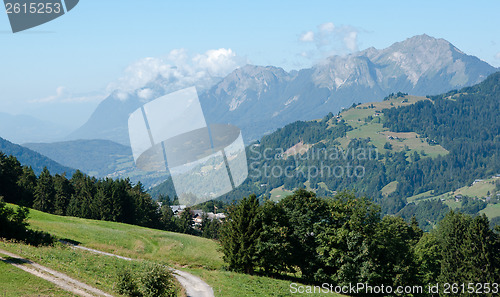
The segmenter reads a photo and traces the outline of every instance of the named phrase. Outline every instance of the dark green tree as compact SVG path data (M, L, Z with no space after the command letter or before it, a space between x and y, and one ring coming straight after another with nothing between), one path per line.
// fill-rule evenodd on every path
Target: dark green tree
M204 215L202 219L201 234L201 236L206 238L213 239L219 239L219 235L221 226L221 224L219 220L215 218L211 219L209 219L207 215Z
M15 157L11 156L7 156L0 151L0 195L2 195L7 202L11 202L15 203L19 202L19 198L20 190L17 182L22 173L22 168L19 162Z
M473 218L464 214L451 211L440 223L438 229L438 237L440 241L442 262L441 260L441 271L438 281L442 283L490 283L496 282L500 279L499 272L498 251L500 251L498 244L498 235L493 232L489 227L489 220L484 216L478 216ZM458 296L467 296L467 293L465 293ZM488 293L487 296L494 296Z
M261 207L259 214L259 219L262 223L262 230L258 238L257 249L257 256L259 260L259 266L268 274L292 272L293 270L290 264L294 257L291 239L292 231L288 218L281 204L277 204L272 201L268 200Z
M55 196L55 191L54 186L53 179L46 167L45 167L38 178L36 186L34 192L34 200L33 207L38 210L45 212L53 212L54 208Z
M279 202L285 213L289 221L289 226L291 229L290 239L291 251L294 255L302 255L299 257L294 256L289 265L299 267L304 278L310 280L314 280L316 274L322 266L322 260L317 252L317 239L318 235L321 231L319 228L324 221L329 217L328 205L325 199L317 197L315 193L307 191L303 189L299 189L292 195L286 197Z
M22 166L22 173L17 182L20 189L19 200L18 204L30 207L33 205L34 195L35 189L37 182L37 178L32 168L27 166Z
M70 201L71 197L73 193L73 189L68 179L63 175L56 174L53 178L54 188L55 192L54 203L54 213L58 215L66 215L66 210Z
M428 284L436 282L441 271L441 254L442 256L441 247L438 239L436 236L436 232L430 232L422 235L419 241L415 247L415 259L419 268L417 276L422 284Z
M420 284L417 274L418 270L418 266L415 255L414 246L420 239L422 232L415 232L414 226L407 224L401 217L391 216L386 216L379 222L375 237L375 245L374 255L376 271L378 275L377 280L379 284L389 284L393 287L402 286L412 286Z
M351 283L366 282L373 283L378 280L379 275L376 264L375 251L376 243L375 241L378 224L380 220L380 208L365 198L358 198L351 192L341 192L328 202L328 216L322 221L320 231L318 237L318 244L317 251L320 256L323 265L321 278L343 285Z
M257 247L259 234L262 230L262 225L258 217L259 211L259 203L255 195L251 195L242 200L229 211L228 216L223 225L221 232L221 242L222 250L224 254L223 259L228 265L229 269L240 272L252 274L258 264Z
M192 211L190 207L186 207L179 216L176 221L177 223L177 230L182 233L188 234L192 234L194 233L193 224L193 216Z
M161 210L161 217L160 215L161 224L163 225L162 229L169 231L177 231L176 226L174 222L174 214L170 206L168 204L166 205L162 205Z

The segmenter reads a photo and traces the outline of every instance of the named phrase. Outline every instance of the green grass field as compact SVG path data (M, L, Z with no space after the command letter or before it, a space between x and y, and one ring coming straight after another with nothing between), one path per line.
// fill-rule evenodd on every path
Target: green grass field
M370 142L377 147L378 151L383 154L387 151L384 148L385 143L388 142L393 146L392 151L402 151L405 147L409 148L411 152L415 151L419 153L423 150L427 157L435 157L448 154L448 151L439 145L429 145L425 140L420 138L419 135L413 132L405 133L400 133L392 132L383 127L383 115L382 110L388 108L410 105L416 102L429 99L423 97L409 96L403 98L395 98L390 100L379 102L366 103L359 105L355 108L348 109L340 114L341 118L355 129L348 131L346 137L338 139L344 149L346 148L350 141L355 138L370 138ZM364 121L370 116L374 119L368 123ZM402 103L404 98L409 102Z
M460 194L471 197L483 197L487 196L488 192L490 192L494 191L495 187L495 183L493 179L486 179L486 180L479 182L476 183L470 186L466 186L455 191L455 195Z
M251 276L243 274L238 274L226 271L218 271L196 270L190 269L189 272L200 277L212 286L215 294L215 296L228 297L238 296L239 297L252 297L256 296L263 297L270 297L293 296L298 294L291 294L290 289L291 281L282 280L259 276ZM307 294L307 296L342 296L337 294ZM234 286L235 282L239 286Z
M0 296L5 297L24 296L28 297L51 296L77 296L65 291L53 284L45 280L32 275L31 274L0 260Z
M18 243L0 242L0 248L16 254L53 269L64 273L87 284L111 294L116 294L115 287L117 279L117 272L126 267L138 273L144 273L148 268L144 265L149 261L129 261L103 255L99 255L85 251L72 249L60 243L56 243L54 247L35 247Z
M398 182L396 181L392 181L381 189L381 191L383 196L387 196L392 193L397 189Z
M214 288L215 296L293 296L289 291L290 281L242 274L224 271L222 257L218 243L212 240L188 235L151 229L125 224L52 215L31 209L29 222L34 229L46 231L60 238L68 239L79 242L84 246L136 259L169 265L185 270L201 277ZM39 263L60 271L107 292L113 293L116 276L116 271L125 265L133 265L134 269L141 269L141 261L134 263L112 257L94 254L84 251L72 249L59 243L52 247L42 247L36 248L17 243L0 242L0 247Z
M170 265L194 267L203 267L209 269L219 269L223 264L221 256L217 249L217 243L203 238L182 234L151 229L126 224L52 215L31 209L29 222L34 229L46 231L60 238L68 239L79 242L84 246L132 258L159 261Z
M488 206L484 209L480 211L481 215L483 213L491 220L492 218L499 217L500 215L500 204L488 204Z
M457 202L454 197L457 195L461 195L470 197L483 198L487 196L488 192L493 192L496 186L494 181L498 180L494 178L490 178L473 184L474 185L466 186L462 187L454 191L447 192L439 195L435 195L430 191L406 198L408 203L414 202L416 203L427 200L444 199L444 203L451 207L452 209L457 208L461 206L461 202Z
M428 198L432 198L434 197L432 193L434 191L426 191L428 192L421 193L407 198L407 202L409 203L413 202L418 203L418 201L424 200Z
M270 200L274 201L278 201L288 196L293 194L293 192L288 190L283 189L283 185L282 187L276 188L270 191L271 195L271 196Z

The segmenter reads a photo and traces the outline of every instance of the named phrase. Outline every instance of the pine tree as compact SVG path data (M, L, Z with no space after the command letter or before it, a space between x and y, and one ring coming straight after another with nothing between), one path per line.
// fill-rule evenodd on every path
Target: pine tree
M187 234L192 234L194 233L194 229L192 228L193 224L193 218L192 211L190 207L186 207L182 212L177 220L177 228L179 232Z
M259 203L255 195L251 195L242 200L228 213L228 217L224 223L221 232L221 241L222 249L224 254L223 258L231 270L252 274L258 262L257 253L257 240L262 229L262 225L258 218L259 208Z
M20 163L15 157L11 156L7 156L0 151L0 195L4 196L4 197L7 202L19 203L19 198L18 196L20 192L19 187L17 183L19 177L22 173L22 169Z
M53 179L50 173L46 167L45 167L38 178L36 187L35 187L33 207L38 210L45 212L53 212L54 207L55 193Z
M467 268L466 278L471 282L478 283L493 283L499 280L498 274L500 268L498 260L498 255L499 249L497 243L497 236L489 227L489 222L486 216L484 215L474 217L470 222L465 236L464 247L467 256L465 265Z
M499 270L499 247L498 235L493 232L489 227L489 221L484 215L472 218L471 216L451 211L440 224L438 230L442 255L441 268L441 273L439 277L439 282L458 283L491 283L496 282L500 279ZM466 293L458 296L468 296Z
M174 214L170 206L168 205L162 205L161 210L161 215L160 219L162 224L162 229L169 231L176 231L176 227L173 221Z
M19 204L29 207L33 206L34 194L35 189L37 182L37 178L32 168L28 166L24 166L22 169L22 173L17 182L17 184L20 188L20 199Z
M73 193L73 189L68 179L63 175L56 174L53 178L55 194L54 209L54 213L58 215L66 215L66 210L70 201L71 196Z

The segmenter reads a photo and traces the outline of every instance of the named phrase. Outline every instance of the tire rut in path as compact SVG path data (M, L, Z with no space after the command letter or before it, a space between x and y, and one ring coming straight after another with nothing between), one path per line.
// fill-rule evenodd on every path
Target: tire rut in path
M102 296L109 297L113 297L113 296L96 288L90 286L84 283L74 279L65 274L59 272L41 265L9 252L0 249L0 253L11 258L9 259L0 256L0 260L4 262L12 265L24 271L48 281L67 291L71 292L79 296L88 297Z
M213 289L205 282L201 279L189 273L175 269L169 268L172 272L174 276L184 288L188 297L214 297ZM77 245L66 241L61 240L59 241L73 248L85 250L94 253L103 255L116 257L122 259L129 261L133 261L134 259L118 255L97 250Z

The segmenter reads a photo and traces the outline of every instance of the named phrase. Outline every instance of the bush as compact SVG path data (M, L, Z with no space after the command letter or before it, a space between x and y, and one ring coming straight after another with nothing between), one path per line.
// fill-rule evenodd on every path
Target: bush
M119 294L127 296L142 296L138 289L135 279L129 269L123 269L118 272L117 291Z
M29 209L25 207L19 207L15 210L12 208L8 207L0 196L0 238L13 239L22 241L28 244L37 246L40 245L48 245L53 243L54 239L50 234L40 231L29 230L27 220L29 213Z
M176 296L176 292L173 280L173 277L171 273L165 266L155 264L151 266L149 272L143 275L141 279L141 292L144 297L153 297L166 296L164 297Z
M146 271L140 275L133 273L128 269L124 269L118 272L117 279L117 292L122 295L133 297L170 297L177 296L177 292L172 274L166 267L158 264L147 264L144 269Z

